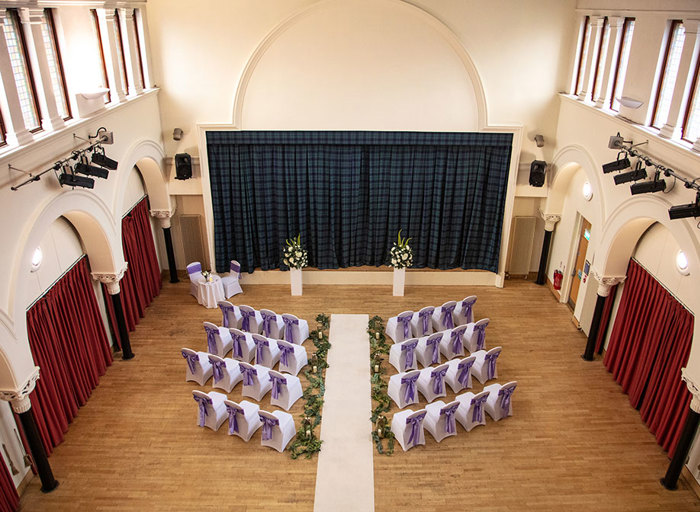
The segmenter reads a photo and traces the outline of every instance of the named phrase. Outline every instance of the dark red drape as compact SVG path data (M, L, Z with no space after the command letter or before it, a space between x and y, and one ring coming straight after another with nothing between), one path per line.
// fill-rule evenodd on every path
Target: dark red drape
M10 473L3 459L0 469L0 489L2 493L0 500L0 512L15 512L18 510L19 502L19 497Z
M615 285L610 288L609 294L605 300L603 311L600 321L600 327L605 326L606 327L599 330L596 342L595 352L599 352L604 343L605 338L608 331L610 316L611 315L617 290L617 285Z
M140 318L144 317L145 309L159 293L161 288L161 275L152 234L147 197L145 197L122 219L122 238L124 257L128 264L128 268L120 283L120 294L126 323L129 331L133 331L138 323ZM107 298L107 307L112 325L116 325L111 299ZM114 335L117 342L121 346L118 330L114 329ZM103 287L103 293L107 294L106 287Z
M672 456L678 441L689 406L691 395L681 379L681 368L687 363L693 334L693 316L637 262L631 260L628 269L626 282L604 362L624 391L629 394L630 404L639 409L643 420L647 424L661 446Z
M91 393L112 361L112 355L89 274L87 257L78 262L38 301L27 312L27 325L29 342L35 363L40 367L40 377L31 396L33 414L47 454L62 441L69 424L76 415L79 407L85 404Z

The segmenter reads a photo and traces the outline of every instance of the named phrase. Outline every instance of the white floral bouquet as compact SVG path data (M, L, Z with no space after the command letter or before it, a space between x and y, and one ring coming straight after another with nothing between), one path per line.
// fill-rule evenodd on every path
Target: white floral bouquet
M302 269L308 265L308 251L301 246L300 233L297 237L286 240L286 245L283 249L283 260L284 264L291 268Z
M411 266L413 261L413 252L408 243L411 238L406 238L402 239L401 234L401 230L399 230L397 242L394 243L390 251L391 258L391 262L390 266L397 269L405 268Z
M212 280L211 276L211 272L206 270L203 270L201 273L204 278L206 282L211 282Z

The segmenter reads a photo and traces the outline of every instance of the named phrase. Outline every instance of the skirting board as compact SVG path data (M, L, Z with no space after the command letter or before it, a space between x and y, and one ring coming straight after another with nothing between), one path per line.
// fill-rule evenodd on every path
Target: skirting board
M695 492L696 496L700 497L700 484L692 474L688 467L684 465L681 473L681 477L691 489Z
M303 284L309 285L393 285L393 271L351 271L333 270L329 271L317 270L303 270L302 275ZM490 286L498 286L499 278L498 274L482 271L457 272L421 271L406 272L406 286L416 285L448 286L452 285L463 286L475 285ZM271 271L257 271L252 274L242 274L241 279L241 285L272 284L290 284L290 273L278 270Z

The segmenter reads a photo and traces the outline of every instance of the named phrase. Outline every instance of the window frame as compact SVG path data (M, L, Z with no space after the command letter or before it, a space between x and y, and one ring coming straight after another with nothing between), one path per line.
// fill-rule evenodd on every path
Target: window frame
M96 9L89 9L94 22L95 33L97 37L100 58L101 58L103 80L105 88L108 89L107 96L107 103L112 102L112 96L107 69L101 30L99 21L99 17Z
M631 17L625 17L623 24L621 38L617 56L610 98L608 108L613 111L619 112L619 108L615 108L616 95L621 73L624 71L626 75L626 65L624 69L621 66L623 57L625 53L625 41L630 30L634 30L634 24L637 18Z
M603 16L603 24L598 44L598 49L599 53L597 57L594 70L593 83L591 93L591 100L596 101L596 91L603 85L598 82L603 79L601 78L604 73L600 73L601 69L601 62L603 58L603 46L606 36L609 36L609 25L608 16Z
M49 29L49 33L55 53L62 95L65 102L67 117L62 118L65 122L73 118L72 110L68 94L68 90L59 42L54 17L53 8L44 8L44 15Z
M0 131L2 135L2 139L0 141L0 147L4 147L8 144L7 139L7 132L6 127L3 116L1 110L0 113Z
M579 47L578 66L576 72L576 77L574 85L573 94L575 95L579 94L579 85L581 82L581 74L583 66L584 66L583 59L585 52L586 47L589 40L589 33L590 19L591 17L587 15L584 19L582 37L580 48Z
M661 94L668 69L669 61L674 39L674 35L678 27L683 25L682 20L674 19L671 23L665 47L664 56L661 69L661 74L657 86L651 118L650 126L657 129L661 129L663 126L657 126L658 109L661 102Z
M121 59L120 66L124 75L124 81L122 85L124 85L126 90L124 92L125 95L128 95L131 84L130 85L129 75L127 71L127 66L126 62L125 53L124 40L121 27L121 21L118 9L114 10L116 34L119 39L119 50L121 55Z
M134 31L136 43L136 50L138 62L138 68L140 75L142 88L146 90L145 76L143 64L143 57L140 39L141 39L140 34L139 24L137 19L137 15L140 15L138 8L135 8L133 14L132 19L134 27Z
M687 142L694 144L695 141L686 138L690 125L689 127L692 112L695 101L700 101L700 91L698 91L698 83L700 72L700 58L696 64L696 65L689 96L682 122L680 139Z

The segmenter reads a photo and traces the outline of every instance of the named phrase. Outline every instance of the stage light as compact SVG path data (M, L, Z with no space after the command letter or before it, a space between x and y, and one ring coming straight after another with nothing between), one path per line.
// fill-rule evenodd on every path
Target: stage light
M75 172L89 176L99 177L105 179L108 177L109 171L100 167L89 165L87 158L84 153L80 157L80 162L76 164L74 168L74 172Z
M117 170L118 162L109 158L105 154L95 151L92 155L92 162L102 167L112 170Z
M77 176L73 174L65 172L59 176L59 182L61 186L67 185L66 186L86 188L90 189L94 188L94 179L80 176Z
M631 181L636 181L647 178L647 173L645 169L636 170L620 174L614 177L614 181L616 185L627 183Z
M630 186L631 195L635 195L645 193L653 193L663 191L665 190L666 184L665 180L658 178L659 172L655 174L654 180L650 181L646 181L641 183L637 183Z
M672 220L692 217L696 217L700 216L700 191L696 198L695 203L691 203L683 205L672 206L669 210L669 218Z
M602 165L603 173L607 174L611 172L618 171L626 169L630 167L630 162L626 155L624 158L620 159L620 154L618 154L618 160Z

